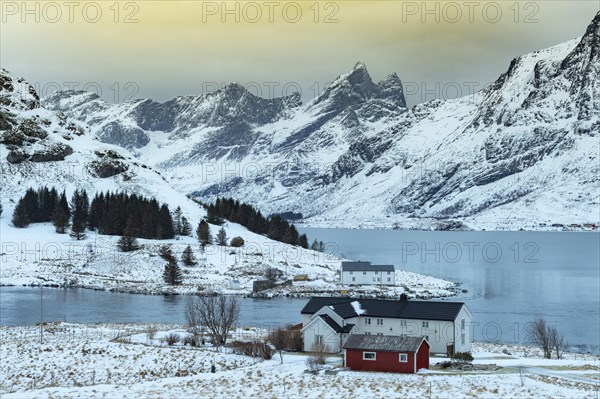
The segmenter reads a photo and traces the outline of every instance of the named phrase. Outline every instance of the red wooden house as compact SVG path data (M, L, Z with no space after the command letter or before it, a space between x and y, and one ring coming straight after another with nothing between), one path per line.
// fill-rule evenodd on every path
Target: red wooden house
M345 354L345 366L353 370L368 371L396 372L403 373L415 373L420 369L429 367L430 346L424 337L393 336L373 335L362 335L357 334L350 335L343 347Z

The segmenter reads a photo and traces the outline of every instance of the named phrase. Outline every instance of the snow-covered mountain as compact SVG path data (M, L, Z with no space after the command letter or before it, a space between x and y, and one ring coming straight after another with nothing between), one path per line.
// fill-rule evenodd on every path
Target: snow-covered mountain
M90 230L84 239L76 240L65 234L57 234L51 223L34 223L25 228L16 228L10 222L16 203L28 188L51 187L66 191L69 198L75 189L84 189L92 196L98 191L127 192L155 198L161 203L167 203L173 211L179 205L184 215L195 226L206 213L199 205L174 188L154 169L142 163L123 148L101 142L81 123L58 111L52 111L40 106L39 98L33 87L26 81L0 68L0 154L2 161L0 196L3 211L0 217L0 285L38 284L92 288L144 293L194 293L213 290L244 294L251 293L253 280L260 279L266 267L286 268L291 261L288 277L305 273L312 279L290 288L299 292L336 290L336 283L324 283L325 278L333 281L340 261L333 256L290 246L251 232L239 225L227 222L224 226L228 237L241 236L246 246L238 248L210 245L201 253L196 237L186 236L168 240L140 240L141 249L126 253L118 252L116 244L119 237L102 235ZM162 277L165 261L157 255L162 244L169 244L178 259L187 245L191 246L200 266L183 267L183 284L175 287L165 284ZM453 283L432 279L433 285L446 284L438 291L443 295L452 295L447 289ZM413 274L408 276L421 283L424 276ZM211 226L214 235L220 226ZM295 254L291 260L288 250Z
M316 98L303 105L297 95L273 99L258 98L236 83L208 95L179 97L161 104L148 99L109 105L93 94L81 92L58 92L42 101L47 108L60 111L88 125L100 140L127 148L141 161L159 170L179 191L205 198L225 195L256 204L266 212L300 211L313 225L344 226L387 226L443 219L459 219L474 227L531 227L540 223L579 223L600 221L599 209L600 137L600 12L580 38L513 59L507 71L492 84L472 96L444 101L435 100L407 109L400 79L394 73L380 83L373 82L364 64L359 63L348 73L340 76Z

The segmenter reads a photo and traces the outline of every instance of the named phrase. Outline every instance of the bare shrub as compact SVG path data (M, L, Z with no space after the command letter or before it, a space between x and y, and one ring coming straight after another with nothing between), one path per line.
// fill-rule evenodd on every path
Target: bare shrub
M563 353L566 349L567 345L562 334L557 331L556 327L550 327L548 333L549 337L550 351L554 350L557 359L561 359Z
M115 336L112 340L112 342L123 343L127 344L131 343L131 336L127 334L128 333L122 331L118 331Z
M304 343L302 331L300 329L296 329L289 327L287 330L287 337L288 341L286 350L292 352L302 352L304 349Z
M322 366L317 360L315 357L311 356L306 359L306 365L308 369L309 372L313 374L317 374L322 368Z
M185 345L189 345L193 347L199 346L201 342L199 337L192 334L189 334L184 337L182 342L184 346Z
M236 341L231 344L231 346L233 353L254 357L264 358L262 359L268 360L272 359L273 355L273 350L267 343L254 341L255 342L248 342Z
M329 349L327 345L321 344L313 344L312 348L311 349L311 357L318 363L316 364L324 365L326 362L327 356L329 352Z
M240 306L239 300L235 297L231 296L217 295L219 296L208 296L190 297L186 306L186 320L192 331L198 330L200 324L205 327L211 338L213 345L218 346L225 344L229 333L239 316Z
M277 268L273 267L267 267L264 274L265 278L270 281L274 282L276 281L283 276L283 271Z
M278 328L272 331L271 331L267 339L275 348L278 352L280 357L280 363L283 363L283 350L285 350L287 346L287 330L280 328Z
M147 327L146 332L147 340L153 340L157 331L157 327L152 325Z
M440 362L439 365L442 369L446 369L452 367L453 364L452 361L442 361L444 362Z
M266 340L279 352L281 364L283 361L282 351L299 352L303 351L303 339L301 330L293 328L290 324L284 328L278 328L270 332Z
M544 358L550 358L551 356L550 345L549 330L544 319L539 318L534 321L532 328L532 342L542 349L544 354Z
M177 334L172 332L165 336L165 343L166 341L167 345L172 346L177 343L181 341L181 337Z
M457 352L450 356L452 360L453 360L460 363L469 363L473 361L474 359L471 353L469 352Z
M544 319L539 318L534 321L532 329L532 337L530 341L543 350L544 357L550 359L553 351L559 360L562 356L563 352L566 350L567 344L564 339L564 337L555 327L551 327L547 325Z

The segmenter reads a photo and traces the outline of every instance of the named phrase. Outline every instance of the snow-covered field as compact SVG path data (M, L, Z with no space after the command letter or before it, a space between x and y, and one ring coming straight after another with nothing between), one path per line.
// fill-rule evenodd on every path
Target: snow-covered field
M168 240L139 240L144 248L128 253L118 251L116 243L120 237L100 235L89 231L86 239L78 241L65 234L56 234L51 224L33 224L23 229L14 228L9 223L9 215L3 214L0 219L0 228L2 232L2 249L0 275L0 285L45 285L113 290L123 292L151 294L217 292L246 295L252 293L253 281L264 279L264 271L269 267L279 268L290 280L299 275L306 275L309 281L294 281L291 286L280 287L270 291L266 295L306 295L313 294L330 295L339 294L341 289L347 289L338 285L338 275L341 259L328 254L287 245L250 232L242 226L232 223L224 224L228 237L241 236L245 241L245 246L238 248L209 245L202 254L196 238L190 237ZM404 271L397 271L397 287L365 287L349 290L350 294L380 295L397 297L406 291L412 297L426 298L453 296L457 285L448 281ZM191 246L198 261L197 266L187 267L180 263L183 273L183 283L179 286L170 286L164 283L162 275L166 261L157 254L162 244L170 244L174 254L178 259L187 245ZM213 235L218 226L211 226Z
M208 346L192 347L179 344L169 346L162 338L171 332L182 336L187 334L182 326L164 325L85 325L59 323L45 325L41 344L39 326L0 328L2 343L0 347L0 394L3 398L56 397L66 398L75 397L155 397L272 398L279 397L302 398L391 397L439 397L443 398L470 397L531 397L597 398L600 379L600 365L598 356L567 354L564 359L541 359L537 351L529 348L490 344L473 344L474 364L495 364L502 367L497 371L463 371L422 370L416 375L402 375L385 373L341 371L332 375L321 372L317 375L305 374L307 354L284 353L282 365L278 355L266 361L229 353L227 348L216 351ZM250 340L261 336L262 331L251 329L233 331L234 340ZM341 357L332 355L327 362L326 369L341 369ZM447 359L431 358L433 364ZM210 369L214 363L216 371L213 375Z

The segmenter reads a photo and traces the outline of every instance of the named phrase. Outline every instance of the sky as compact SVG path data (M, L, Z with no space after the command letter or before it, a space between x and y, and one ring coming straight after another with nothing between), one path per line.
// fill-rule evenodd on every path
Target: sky
M146 97L164 101L179 95L200 95L231 82L242 83L254 94L273 98L299 90L304 101L310 100L338 75L348 72L358 60L364 62L375 82L395 71L404 83L408 102L412 105L436 98L450 98L469 94L494 80L507 69L512 58L581 36L600 7L600 0L540 1L343 1L159 1L10 1L0 0L0 66L31 82L42 96L50 94L58 88L94 91L111 103Z

